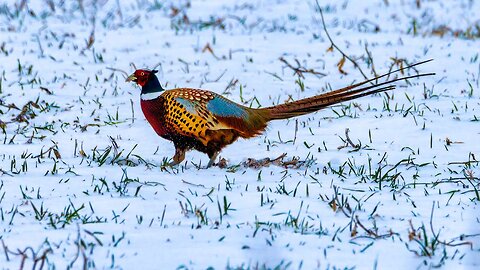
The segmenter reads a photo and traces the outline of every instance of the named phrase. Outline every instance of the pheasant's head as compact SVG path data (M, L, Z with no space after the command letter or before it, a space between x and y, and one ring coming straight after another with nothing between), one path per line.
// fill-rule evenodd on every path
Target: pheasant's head
M125 80L128 82L132 81L136 83L140 86L142 87L146 85L150 80L156 79L156 77L155 73L159 72L156 70L148 70L141 69L137 70Z

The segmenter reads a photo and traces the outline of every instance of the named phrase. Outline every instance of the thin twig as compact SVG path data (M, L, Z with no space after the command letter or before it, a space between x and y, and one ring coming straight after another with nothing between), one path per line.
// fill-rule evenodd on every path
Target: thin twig
M182 179L182 183L183 183L194 186L198 187L202 187L205 188L205 185L201 184L196 184L186 181Z
M346 140L352 147L357 149L360 148L360 145L356 144L354 144L351 140L349 136L349 130L350 132L349 128L346 128L345 131Z
M316 0L316 4L319 10L321 17L323 28L331 44L331 47L335 48L338 51L342 54L342 56L349 60L360 72L364 78L368 80L368 78L366 75L357 63L357 62L347 55L335 44L328 31L326 25L325 20L323 14L322 8L320 6L318 2L318 0Z
M106 69L111 70L116 72L120 72L125 75L125 79L126 78L130 75L125 71L120 69L110 67L106 67Z
M293 73L299 76L299 77L304 78L303 72L304 73L310 73L320 78L326 76L326 74L313 70L315 69L309 68L308 69L306 68L301 66L298 60L296 60L297 64L297 67L296 67L291 64L285 59L282 57L280 57L279 60L287 65L287 66L295 72Z
M372 235L376 238L380 237L379 236L376 232L372 230L365 227L360 221L358 216L355 216L356 224L357 224L370 235Z
M372 73L373 73L375 77L378 77L378 75L375 69L375 67L372 55L370 51L368 49L368 43L366 43L365 46L365 50L367 54L368 61L370 62L371 66Z
M4 251L5 257L6 257L6 261L9 262L10 260L8 254L9 251L7 246L6 246L4 241L2 238L1 240Z

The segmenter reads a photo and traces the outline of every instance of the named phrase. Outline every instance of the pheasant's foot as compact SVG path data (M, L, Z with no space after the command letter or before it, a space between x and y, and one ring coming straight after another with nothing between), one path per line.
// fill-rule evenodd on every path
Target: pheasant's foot
M178 163L174 161L168 163L164 166L167 167L174 167L180 164L181 163Z
M209 154L210 159L208 164L207 164L206 168L210 168L214 163L219 154L219 151L215 152L213 154Z
M172 161L161 166L162 171L163 170L169 168L173 168L180 164L185 158L185 154L186 150L181 148L176 148L175 154L172 158Z
M172 157L173 161L169 163L171 167L179 164L185 159L185 154L186 150L181 148L176 147L175 151L175 155Z

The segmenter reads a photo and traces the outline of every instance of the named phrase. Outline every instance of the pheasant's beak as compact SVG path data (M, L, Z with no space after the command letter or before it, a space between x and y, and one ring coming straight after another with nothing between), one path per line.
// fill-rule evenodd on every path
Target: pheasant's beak
M136 82L137 78L135 75L136 74L133 74L129 76L126 80L126 82L132 82L130 81Z

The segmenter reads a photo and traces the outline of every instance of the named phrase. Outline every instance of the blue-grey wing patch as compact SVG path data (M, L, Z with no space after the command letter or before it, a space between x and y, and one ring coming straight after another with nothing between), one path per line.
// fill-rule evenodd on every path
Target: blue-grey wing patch
M221 117L230 117L245 118L249 115L248 114L245 109L240 106L225 99L220 97L215 97L215 98L209 101L208 100L207 107L208 111L210 111L213 115Z

